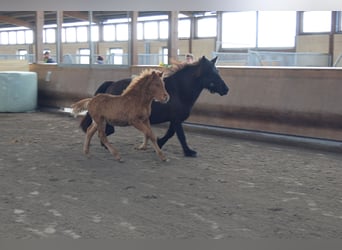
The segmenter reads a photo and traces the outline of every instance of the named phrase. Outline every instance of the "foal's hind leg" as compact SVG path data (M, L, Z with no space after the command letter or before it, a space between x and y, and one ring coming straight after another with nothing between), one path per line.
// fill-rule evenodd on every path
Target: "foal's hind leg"
M100 122L98 129L98 135L101 141L111 153L114 157L117 160L121 162L121 157L119 153L109 142L106 135L105 131L106 123L104 122Z
M94 135L97 130L97 126L96 123L93 122L87 129L84 143L83 147L83 151L86 155L89 154L89 147L92 136Z
M147 146L148 138L146 134L144 134L144 136L143 143L139 146L135 148L141 150L146 150Z

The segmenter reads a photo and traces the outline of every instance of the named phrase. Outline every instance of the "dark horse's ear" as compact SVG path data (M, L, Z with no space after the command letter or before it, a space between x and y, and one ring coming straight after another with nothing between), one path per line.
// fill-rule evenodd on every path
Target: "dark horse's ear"
M205 62L209 60L204 56L203 55L199 61L199 66L195 73L196 78L197 77L199 77L203 74L201 73L205 70L202 68L204 68L206 64Z
M210 61L214 64L215 64L218 58L218 56L217 56Z

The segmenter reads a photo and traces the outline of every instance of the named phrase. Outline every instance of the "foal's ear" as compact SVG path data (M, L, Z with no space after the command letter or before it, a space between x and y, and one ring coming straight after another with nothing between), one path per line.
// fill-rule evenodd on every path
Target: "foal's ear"
M162 78L164 73L163 71L160 71L158 75L159 75L160 78Z
M155 71L153 70L151 75L153 79L156 75L157 75Z

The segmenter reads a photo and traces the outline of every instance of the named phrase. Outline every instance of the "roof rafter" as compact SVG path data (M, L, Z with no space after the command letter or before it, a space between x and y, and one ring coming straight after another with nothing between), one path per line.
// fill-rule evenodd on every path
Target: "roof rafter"
M32 29L34 29L34 25L28 22L18 19L8 16L0 15L0 24L1 22L10 24L15 25L19 27L26 27Z
M89 21L89 15L81 12L73 11L63 11L63 15L66 16L67 16L80 19L80 20ZM93 22L98 23L100 23L100 20L94 17L93 18Z

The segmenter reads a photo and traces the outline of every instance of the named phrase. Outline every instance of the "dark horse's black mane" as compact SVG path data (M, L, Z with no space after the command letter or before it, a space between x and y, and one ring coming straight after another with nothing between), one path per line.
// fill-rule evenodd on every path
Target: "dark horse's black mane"
M166 73L164 80L166 89L170 96L170 101L166 104L162 104L155 102L152 103L152 110L150 118L151 124L157 124L165 122L170 122L169 127L165 135L157 140L160 148L176 133L177 136L182 146L185 156L196 156L196 151L190 149L187 143L182 124L189 116L193 106L203 89L207 89L212 93L217 93L222 96L228 94L228 87L220 76L215 66L217 57L211 60L203 57L197 62L186 65L182 63L173 65ZM101 84L95 93L95 95L99 93L107 93L120 95L133 79L128 78L117 81L107 81ZM87 112L80 125L85 132L93 121ZM114 128L107 123L106 130L107 135L114 133Z

